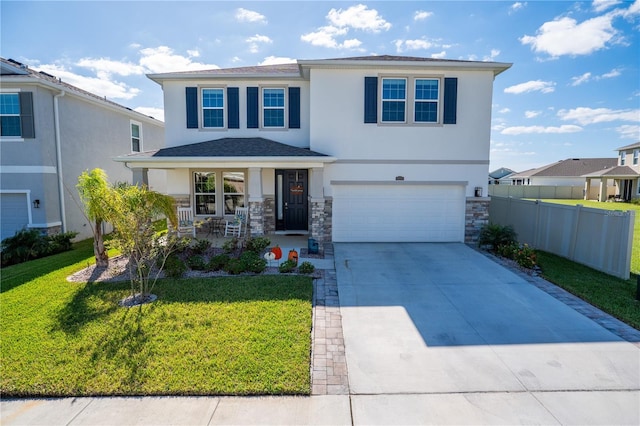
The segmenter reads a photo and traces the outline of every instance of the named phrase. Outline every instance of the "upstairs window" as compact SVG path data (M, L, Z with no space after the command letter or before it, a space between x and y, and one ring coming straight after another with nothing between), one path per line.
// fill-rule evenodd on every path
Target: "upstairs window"
M626 153L624 152L620 152L620 166L624 166L626 161Z
M18 93L2 93L0 96L0 136L13 136L20 137L22 136L20 110L20 99Z
M415 79L415 97L414 120L416 122L438 123L439 98L439 80L435 79Z
M640 149L634 149L633 154L633 159L632 161L633 165L637 165L639 164L640 150Z
M263 88L263 127L268 128L283 128L285 125L284 119L285 115L285 92L284 88Z
M382 81L382 122L405 122L406 98L406 79L390 78L384 78Z
M224 128L224 89L220 88L211 88L209 89L202 89L202 111L203 127L208 128Z
M131 122L131 152L140 152L142 145L142 140L140 123L135 122Z

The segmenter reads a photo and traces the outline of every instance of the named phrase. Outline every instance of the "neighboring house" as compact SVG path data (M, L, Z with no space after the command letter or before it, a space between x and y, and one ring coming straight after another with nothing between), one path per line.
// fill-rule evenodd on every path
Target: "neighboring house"
M598 201L606 201L608 198L604 189L610 182L614 182L616 189L615 197L620 200L628 201L634 198L640 198L640 142L618 148L618 158L615 165L609 168L595 172L586 175L586 187L588 191L594 183L602 182L598 189Z
M489 173L488 185L492 185L507 184L511 184L510 176L515 174L516 172L508 168L501 168Z
M12 236L22 228L40 229L45 232L74 231L79 233L78 239L92 237L91 229L83 213L76 188L78 177L85 169L104 168L111 181L132 182L132 171L124 164L111 161L113 156L131 152L161 148L164 143L164 126L161 122L68 84L46 73L35 71L16 61L0 58L0 162L0 239ZM165 172L154 171L150 180L157 190L165 192Z
M155 74L148 76L164 89L166 147L157 151L121 156L115 159L137 169L167 169L167 193L186 206L191 206L197 219L218 216L232 217L236 206L249 206L251 234L305 233L320 241L472 241L488 214L488 198L473 196L487 190L492 92L494 78L512 64L393 56L365 57L298 61L294 64Z

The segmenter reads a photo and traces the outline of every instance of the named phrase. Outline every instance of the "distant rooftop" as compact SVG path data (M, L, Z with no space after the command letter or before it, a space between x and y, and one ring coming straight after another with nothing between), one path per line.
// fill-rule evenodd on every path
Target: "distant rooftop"
M617 158L571 158L537 168L518 173L510 176L510 178L547 177L577 177L611 168L617 166Z

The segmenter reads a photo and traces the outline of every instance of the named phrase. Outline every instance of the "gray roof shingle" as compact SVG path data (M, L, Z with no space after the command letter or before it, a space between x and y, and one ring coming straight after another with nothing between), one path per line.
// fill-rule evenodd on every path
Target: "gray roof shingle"
M560 177L577 177L611 168L617 165L617 158L572 158L570 159L562 160L555 163L538 168L525 171L511 176L512 178L521 177L531 177L536 176L541 177L545 176Z
M225 138L197 143L160 149L151 156L155 157L326 157L326 155L303 148L296 147L271 140L257 137L258 138Z

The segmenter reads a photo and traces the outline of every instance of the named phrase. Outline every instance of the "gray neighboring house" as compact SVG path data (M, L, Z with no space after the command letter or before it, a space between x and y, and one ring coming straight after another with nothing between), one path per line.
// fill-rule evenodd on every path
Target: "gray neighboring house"
M609 198L602 188L607 186L606 182L610 182L614 182L616 189L615 198L624 201L629 201L634 198L640 198L640 141L636 143L618 148L618 155L617 164L607 169L598 171L587 175L586 189L589 191L594 181L599 182L605 182L599 187L598 200L605 201Z
M164 146L164 123L66 83L51 75L33 70L15 60L0 58L0 239L12 236L22 228L38 229L48 233L71 231L78 232L77 240L92 237L91 229L83 213L76 188L78 176L84 171L99 167L105 170L112 182L148 182L151 188L162 191L166 188L165 171L155 170L144 176L127 167L126 163L112 162L111 157L146 150L155 150Z
M516 174L516 172L508 168L503 167L489 173L489 177L488 182L489 185L511 184L510 176Z

